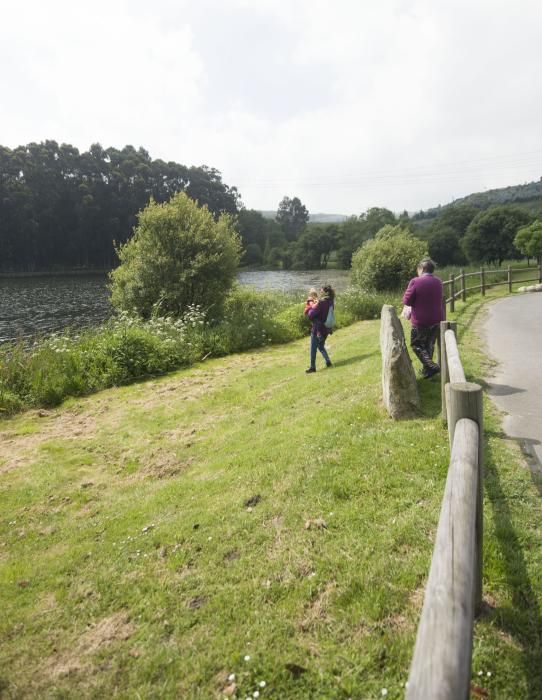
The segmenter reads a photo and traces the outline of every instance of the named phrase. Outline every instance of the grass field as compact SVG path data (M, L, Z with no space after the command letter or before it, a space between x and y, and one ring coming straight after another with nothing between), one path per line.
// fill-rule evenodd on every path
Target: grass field
M213 360L158 379L70 401L58 409L33 411L0 423L1 536L0 696L8 698L249 698L400 698L404 693L449 459L447 435L440 419L439 379L420 382L423 411L414 421L392 422L380 405L379 321L366 321L335 332L328 345L336 367L306 376L308 340ZM505 444L496 417L488 414L486 456L485 611L475 630L473 681L498 699L541 697L542 582L541 484L533 479L516 447ZM457 312L468 378L479 381L489 370L474 335L481 304L473 299Z

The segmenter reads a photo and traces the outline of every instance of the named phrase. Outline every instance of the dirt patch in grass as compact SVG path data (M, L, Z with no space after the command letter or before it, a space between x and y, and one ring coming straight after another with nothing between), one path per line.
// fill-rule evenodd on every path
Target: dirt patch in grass
M305 632L322 623L329 621L328 608L334 592L337 586L336 582L333 581L326 584L325 588L319 592L315 599L311 601L309 605L305 608L303 618L299 621L298 626L301 631Z
M35 460L40 447L49 441L57 439L70 440L77 440L96 437L97 429L97 423L95 417L92 413L80 413L72 411L60 412L52 412L38 411L28 413L28 417L39 416L43 422L41 430L28 434L18 435L14 432L9 430L0 433L0 450L3 455L3 462L0 466L0 474L25 466Z
M86 631L82 635L74 644L71 649L50 658L45 665L45 674L48 679L57 679L71 674L89 670L92 665L92 656L110 645L129 639L136 631L134 626L129 620L127 613L119 612L101 620Z
M150 454L145 460L145 464L134 476L137 478L149 478L164 479L171 478L187 470L194 461L192 457L180 459L175 452L166 448L158 448L150 453Z

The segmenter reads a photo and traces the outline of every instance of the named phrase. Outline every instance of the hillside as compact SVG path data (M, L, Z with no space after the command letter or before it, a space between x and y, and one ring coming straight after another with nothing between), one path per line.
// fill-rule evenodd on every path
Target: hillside
M412 218L417 221L425 221L437 218L442 214L444 210L452 206L465 205L475 206L480 209L485 209L493 206L509 204L517 205L536 213L542 210L542 177L539 181L535 181L521 185L514 185L506 187L488 190L484 192L473 193L462 198L457 199L450 203L415 213Z

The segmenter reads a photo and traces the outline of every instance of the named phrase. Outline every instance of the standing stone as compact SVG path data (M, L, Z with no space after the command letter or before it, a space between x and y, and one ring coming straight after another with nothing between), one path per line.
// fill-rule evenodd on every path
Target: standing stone
M390 305L383 305L381 315L380 343L382 359L382 377L383 401L390 416L395 419L410 417L417 414L420 403L415 373L407 349L402 326L394 307Z

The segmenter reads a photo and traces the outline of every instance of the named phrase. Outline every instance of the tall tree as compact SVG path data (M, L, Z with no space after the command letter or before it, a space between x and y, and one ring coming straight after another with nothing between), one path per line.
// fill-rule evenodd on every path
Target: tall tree
M538 266L542 260L542 220L536 220L528 226L522 227L518 230L514 240L515 247L522 253L527 256L536 258Z
M295 241L308 223L309 219L309 212L301 202L299 198L295 197L291 199L286 196L280 202L276 217L276 220L284 231L285 236L288 241Z
M500 265L506 258L517 258L517 251L514 246L514 239L519 228L531 222L531 216L522 209L512 206L498 206L479 213L471 222L461 243L464 251L469 261L475 263L483 262Z
M60 268L110 268L118 262L113 243L122 244L131 236L137 215L148 203L151 197L158 203L168 201L175 193L183 191L207 206L216 219L223 213L236 213L241 203L236 188L227 186L216 169L203 166L189 168L178 163L153 160L145 149L128 145L121 149L111 148L105 149L99 144L92 144L88 151L81 153L74 147L51 140L10 149L0 147L0 271L28 271Z

